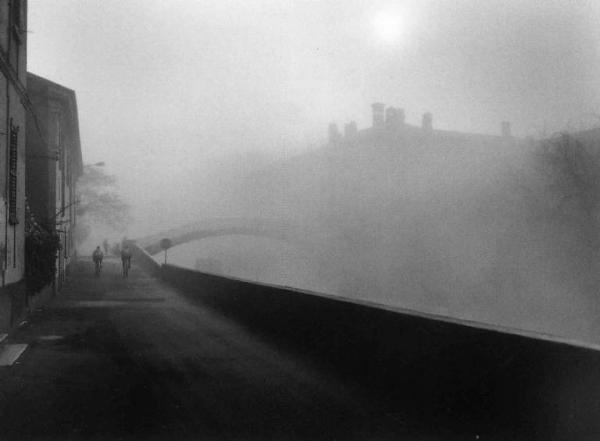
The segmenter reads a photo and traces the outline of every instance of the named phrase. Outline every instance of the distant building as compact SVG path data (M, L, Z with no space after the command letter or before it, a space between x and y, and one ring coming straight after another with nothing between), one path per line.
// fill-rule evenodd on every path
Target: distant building
M67 269L75 250L73 232L76 222L76 182L83 170L78 121L78 115L75 91L30 73L27 77L27 90L33 106L34 114L28 115L27 126L27 196L30 209L39 221L56 230L60 235L61 249L57 258L56 288L59 289L64 281Z
M0 333L5 332L25 309L26 297L23 280L24 276L25 174L25 135L26 113L29 103L26 91L27 19L27 0L0 0L0 126L0 146L2 153L0 157L0 213L0 270L1 278L0 301Z
M344 125L344 137L340 136L337 127L333 124L329 126L329 145L335 139L337 144L349 146L380 147L393 146L401 148L405 147L414 148L418 146L427 146L427 148L452 145L458 147L471 143L480 143L492 144L498 147L512 145L522 141L512 134L510 121L501 121L500 132L494 135L474 133L469 133L447 130L435 129L433 125L433 115L429 112L423 113L420 126L406 122L406 114L403 108L386 105L380 102L371 103L372 117L372 126L359 130L355 122Z
M330 123L328 129L328 139L329 143L334 144L338 143L340 141L341 137L337 124L333 123Z
M386 117L385 118L385 123L388 128L401 128L405 122L405 117L404 110L400 108L388 107L385 112Z
M372 128L380 128L384 126L385 120L384 114L385 110L385 104L377 102L371 105L372 109Z
M433 130L433 117L431 113L427 112L423 114L422 119L422 127L423 131L427 133L431 133Z
M358 130L357 125L355 121L351 121L350 123L345 124L344 129L344 137L347 139L355 138L358 133Z

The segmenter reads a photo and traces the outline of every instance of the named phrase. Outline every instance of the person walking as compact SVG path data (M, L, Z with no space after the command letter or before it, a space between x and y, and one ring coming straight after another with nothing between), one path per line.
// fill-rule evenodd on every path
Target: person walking
M104 255L102 251L98 245L97 247L93 253L92 257L94 262L95 268L95 273L96 277L99 277L101 272L102 262Z
M121 256L123 272L123 277L128 277L128 272L130 268L131 264L132 253L131 252L128 245L125 245L121 252Z

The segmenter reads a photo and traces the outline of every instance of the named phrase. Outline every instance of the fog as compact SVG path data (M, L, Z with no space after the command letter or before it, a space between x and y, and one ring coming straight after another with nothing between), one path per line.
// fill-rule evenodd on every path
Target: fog
M597 343L599 302L597 298L597 237L588 230L598 226L589 222L578 201L564 198L573 191L573 184L552 166L538 142L479 138L471 139L439 136L426 141L393 136L381 145L345 144L327 147L269 167L248 178L231 194L229 202L239 208L237 215L286 220L291 226L307 225L306 237L296 232L283 241L270 238L234 236L209 238L176 247L170 253L170 262L209 272L348 297L506 327ZM598 162L600 131L595 131L593 148Z
M135 221L124 231L115 232L111 239L141 236L210 217L239 216L278 218L316 227L328 237L303 254L311 262L287 277L316 289L444 314L552 333L573 337L592 340L597 328L597 301L592 297L593 273L589 264L589 243L574 220L578 214L558 212L551 178L539 166L535 144L524 140L527 135L542 139L564 129L576 131L597 122L600 100L597 80L600 69L600 7L597 2L537 1L302 1L29 0L29 70L77 91L84 162L106 161L106 170L117 175L124 198L131 204ZM376 100L404 108L408 123L419 127L422 113L432 111L435 129L498 135L503 119L511 122L515 143L500 143L486 139L459 141L443 137L430 144L411 140L326 147L327 124L356 121L360 129L371 126L370 104Z

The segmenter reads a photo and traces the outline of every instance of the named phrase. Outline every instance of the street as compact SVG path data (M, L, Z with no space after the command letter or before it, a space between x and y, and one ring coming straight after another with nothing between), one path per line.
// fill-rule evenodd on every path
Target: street
M176 291L146 274L134 264L128 280L120 276L120 261L106 258L101 278L94 278L91 260L76 262L68 284L51 304L35 311L9 338L9 343L28 343L28 348L13 366L0 368L0 439L47 439L270 439L284 440L317 439L439 439L419 434L398 414L359 389L325 372L310 361L267 342L235 323L200 305L189 301Z

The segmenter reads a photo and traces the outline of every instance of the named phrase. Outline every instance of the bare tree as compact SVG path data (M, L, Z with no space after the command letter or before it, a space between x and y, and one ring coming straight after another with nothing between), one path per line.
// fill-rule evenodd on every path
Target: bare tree
M539 157L542 167L550 181L550 191L558 202L555 206L561 215L575 219L580 226L582 232L595 250L600 247L600 142L584 142L575 135L567 133L560 133L552 138L542 141L539 148Z
M79 218L76 236L79 241L83 241L89 234L91 229L89 224L102 225L107 226L118 231L122 230L131 220L130 206L123 200L117 191L117 181L115 176L107 174L101 169L96 167L86 166L83 174L79 179L77 185L78 200L77 213Z

